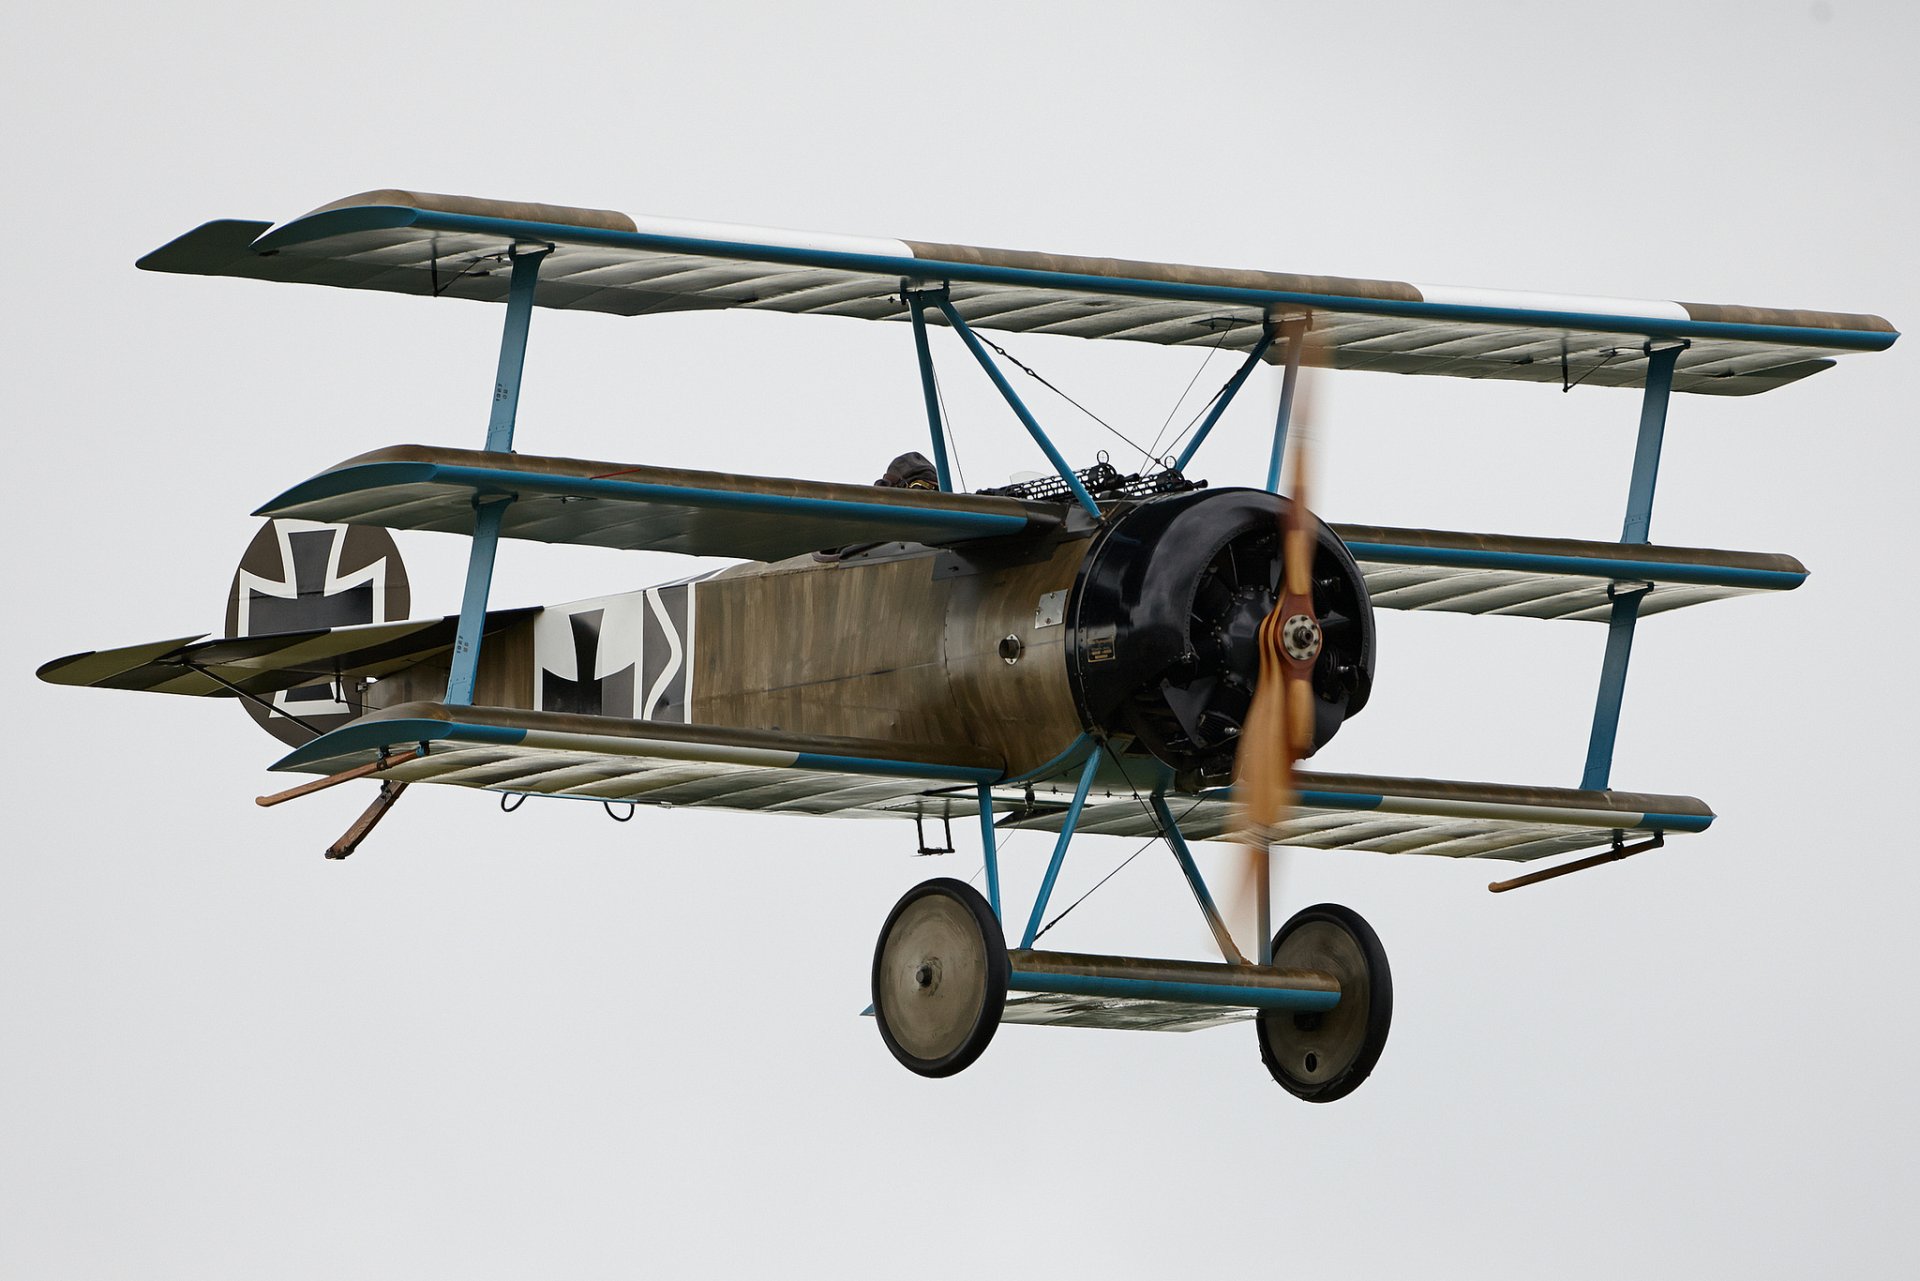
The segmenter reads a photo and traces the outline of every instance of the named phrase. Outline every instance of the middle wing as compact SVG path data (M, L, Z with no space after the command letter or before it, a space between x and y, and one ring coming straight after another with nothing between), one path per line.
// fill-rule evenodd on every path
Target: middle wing
M1617 593L1640 593L1640 617L1707 601L1755 592L1793 590L1809 576L1805 566L1789 555L1563 539L1338 524L1334 527L1361 567L1373 606L1380 608L1607 622Z
M477 500L512 497L503 518L502 535L539 541L769 561L857 542L911 541L934 546L1044 532L1062 524L1064 509L1000 496L935 492L694 471L574 459L403 444L361 455L303 482L264 505L257 514L337 523L472 534Z

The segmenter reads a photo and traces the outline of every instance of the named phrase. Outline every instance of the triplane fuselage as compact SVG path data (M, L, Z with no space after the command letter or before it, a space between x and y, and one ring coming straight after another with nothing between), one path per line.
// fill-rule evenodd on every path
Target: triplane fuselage
M1630 855L1713 821L1699 800L1610 790L1613 744L1632 641L1641 617L1709 599L1798 586L1807 571L1789 556L1652 546L1647 534L1670 393L1757 394L1819 372L1837 352L1885 349L1898 335L1877 316L1469 291L638 219L603 211L383 191L347 199L289 223L211 222L148 256L143 268L504 301L508 314L485 449L403 445L340 463L275 498L233 582L225 634L77 654L41 668L51 682L238 698L292 749L273 768L320 775L263 805L365 777L379 794L328 856L346 858L412 782L448 783L525 796L914 820L922 849L951 850L955 818L979 824L986 892L946 877L915 887L884 923L874 957L871 1012L895 1057L922 1075L950 1075L978 1057L1001 1022L1185 1030L1254 1018L1268 1071L1295 1096L1325 1102L1356 1089L1377 1062L1392 1018L1391 972L1374 931L1350 908L1316 904L1272 931L1265 868L1270 844L1527 861L1598 848L1602 852L1494 886L1505 889ZM876 488L513 453L521 365L534 306L640 313L732 306L909 323L926 391L933 459L924 485ZM1627 517L1618 543L1323 524L1277 492L1302 365L1644 388ZM1606 622L1609 638L1583 776L1577 789L1292 772L1290 762L1322 745L1370 699L1378 607ZM1182 450L1136 473L1068 466L975 328L1223 348L1244 354ZM1222 952L1207 962L1043 952L1034 945L1075 834L1163 838ZM494 550L501 537L731 557L739 564L701 577L539 609L488 609ZM957 334L1055 469L1050 478L973 494L953 493L928 330L938 323ZM1189 460L1261 363L1285 370L1265 488L1210 488L1187 477ZM460 616L407 620L407 579L388 529L458 532L473 542ZM1203 838L1246 844L1257 920L1251 957L1238 946L1187 844ZM1020 828L1057 834L1032 911L1003 925L997 847ZM1269 743L1286 758L1272 808L1260 802Z

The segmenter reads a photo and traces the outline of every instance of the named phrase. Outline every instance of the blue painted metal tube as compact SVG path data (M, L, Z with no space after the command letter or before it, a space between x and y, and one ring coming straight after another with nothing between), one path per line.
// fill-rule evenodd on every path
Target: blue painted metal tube
M471 705L501 522L510 499L500 499L478 506L462 605L451 660L446 702L455 705Z
M1273 343L1273 334L1264 332L1241 366L1229 381L1192 439L1175 461L1174 470L1182 471L1216 424L1253 370Z
M1626 513L1621 539L1622 543L1645 543L1649 541L1650 520L1675 366L1683 345L1674 345L1650 351Z
M992 795L990 786L982 783L977 789L979 816L983 846L983 855L989 903L996 917L1001 918L1000 886L997 856L997 834L993 820Z
M940 402L925 321L925 304L919 294L909 292L907 296L932 444L939 487L943 492L954 492L946 449L944 426L940 410Z
M1045 875L1020 944L1020 948L1030 948L1038 935L1044 913L1063 863L1067 849L1083 809L1098 767L1100 752L1096 750L1087 759Z
M1277 412L1268 474L1265 487L1270 492L1279 493L1291 414L1297 385L1304 329L1295 329L1287 335L1286 361L1280 400Z
M499 357L486 443L487 451L506 452L512 448L522 373L539 268L549 250L540 249L529 252L513 252L508 304Z
M1017 784L1047 779L1069 767L1082 752L1098 750L1090 736L1083 732L1075 736L1066 748L1042 765L1021 775L1010 776L1000 780L1003 784Z
M1233 964L1246 964L1246 958L1234 942L1172 813L1167 805L1163 795L1156 793L1148 799L1162 833L1172 851L1225 960Z
M948 298L942 296L938 303L941 310L1036 442L1045 453L1081 505L1098 520L1100 515L1099 508L1077 476L1015 391L976 335Z
M1650 350L1621 542L1645 544L1649 541L1650 521L1675 366L1684 344ZM1581 786L1592 791L1608 788L1634 634L1643 592L1616 596L1610 612L1608 636Z
M1616 597L1610 615L1607 642L1581 787L1590 790L1605 790L1608 785L1633 638L1642 592L1636 591Z
M461 611L450 666L446 702L455 705L471 705L500 528L509 499L476 500L476 515ZM542 249L526 253L513 252L509 295L485 447L489 452L508 452L512 448L523 365L540 264L549 250Z
M1119 977L1076 975L1014 970L1009 975L1009 990L1104 997L1165 1000L1197 1005L1300 1011L1321 1011L1337 1007L1341 994L1334 992L1220 984L1194 983Z

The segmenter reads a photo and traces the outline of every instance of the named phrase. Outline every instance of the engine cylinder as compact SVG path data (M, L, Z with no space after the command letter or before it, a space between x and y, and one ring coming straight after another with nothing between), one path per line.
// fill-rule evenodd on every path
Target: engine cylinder
M1109 523L1081 565L1068 606L1067 660L1074 698L1087 727L1110 734L1128 734L1174 770L1216 780L1228 776L1258 674L1257 631L1278 600L1282 566L1281 522L1290 500L1258 489L1197 490L1148 500ZM1324 640L1314 666L1315 750L1366 704L1372 686L1375 645L1372 611L1364 581L1350 553L1332 529L1318 522L1312 593Z

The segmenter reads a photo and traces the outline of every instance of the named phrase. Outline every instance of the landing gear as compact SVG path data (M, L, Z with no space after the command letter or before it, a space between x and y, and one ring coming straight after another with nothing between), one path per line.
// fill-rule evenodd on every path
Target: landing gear
M943 877L915 886L896 904L881 931L872 967L872 1001L880 1033L893 1055L911 1071L930 1078L954 1075L975 1061L990 1042L1000 1022L1008 988L1009 960L1000 924L986 899L968 884Z
M1262 1011L1256 1018L1262 1059L1274 1079L1295 1096L1313 1102L1330 1102L1351 1093L1366 1079L1377 1062L1387 1038L1392 1014L1392 984L1387 958L1376 934L1359 914L1339 904L1319 904L1296 913L1275 935L1272 963L1277 967L1318 971L1337 977L1340 993L1338 1006L1323 1012Z

